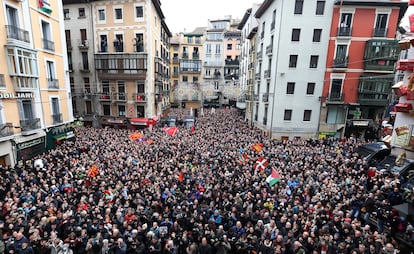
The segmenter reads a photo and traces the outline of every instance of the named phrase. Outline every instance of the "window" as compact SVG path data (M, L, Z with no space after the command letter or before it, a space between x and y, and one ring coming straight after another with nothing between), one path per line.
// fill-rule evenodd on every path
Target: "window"
M341 124L345 123L346 110L344 106L329 105L328 110L326 121L326 123L331 124Z
M295 83L293 82L288 82L287 85L286 94L294 94L295 87Z
M232 50L232 44L227 44L227 50Z
M295 28L293 29L292 30L291 41L299 41L300 37L300 31L302 30Z
M302 14L303 10L303 0L295 0L295 5L294 14Z
M108 50L107 35L100 35L100 48L99 52L107 52Z
M84 92L89 94L90 93L91 93L90 81L89 77L85 77L83 78L84 88Z
M123 35L121 34L116 34L115 39L113 43L114 47L114 51L117 52L122 52L124 51L123 46Z
M188 82L188 76L183 76L182 79L183 82Z
M51 27L50 23L47 22L42 20L41 23L42 29L42 33L43 39L42 37L43 43L43 48L47 50L53 51L55 50L54 43L52 39L51 31Z
M374 37L385 37L387 33L387 26L388 18L388 14L378 14L376 20L376 22L374 30Z
M216 50L215 53L218 54L222 53L221 52L221 46L220 48L221 45L220 44L216 44L216 48L215 46Z
M201 38L199 37L195 37L195 42L196 44L200 44L201 42Z
M118 115L121 116L125 116L126 114L125 109L126 109L125 105L118 105Z
M311 82L309 82L308 84L307 82L307 87L306 94L309 95L313 95L314 93L315 87L315 83Z
M103 115L108 116L112 115L111 114L111 106L109 104L105 104L101 107L103 107Z
M126 93L125 81L117 81L117 86L118 96L118 100L126 100L125 91Z
M193 37L187 37L187 40L189 44L192 44L193 42Z
M292 110L290 109L285 109L284 114L284 120L289 121L292 119Z
M311 120L311 116L312 110L304 110L303 119L303 121L309 121Z
M136 110L137 112L137 116L141 117L145 117L145 106L137 106Z
M314 29L313 34L313 42L319 42L321 41L321 37L322 29Z
M338 32L338 36L351 36L351 32L352 32L351 28L352 24L352 18L353 14L351 13L342 13Z
M122 14L123 16L122 12L122 8L116 8L114 9L115 15L115 20L116 20L118 21L123 19Z
M63 11L64 15L64 19L67 20L71 19L70 18L70 13L69 9L64 9Z
M319 56L317 55L312 55L310 59L310 66L308 67L313 68L317 68L318 62L318 60Z
M139 18L143 18L143 7L141 6L136 6L135 9L135 14L136 16L134 17Z
M329 96L329 100L337 100L341 98L342 86L342 79L333 79L331 85Z
M325 5L325 1L321 1L319 0L317 1L316 10L316 15L323 15L324 13Z
M99 9L98 12L98 20L100 21L104 21L106 20L106 16L105 9Z
M85 9L84 8L80 8L78 9L79 17L80 18L85 18L86 17L85 14Z
M82 70L87 71L89 70L88 57L88 52L81 52L82 56Z
M32 101L30 100L21 100L18 107L19 107L19 116L21 120L32 120L34 119L34 115Z
M48 88L58 89L58 81L56 77L55 68L55 63L52 61L46 61L46 68L47 74Z
M297 66L298 55L290 55L289 62L289 67L292 68L296 68Z
M0 74L0 88L5 88L6 86L4 75L5 74Z
M51 102L52 114L53 123L58 123L62 122L62 120L59 105L59 99L55 97L53 98L51 98Z

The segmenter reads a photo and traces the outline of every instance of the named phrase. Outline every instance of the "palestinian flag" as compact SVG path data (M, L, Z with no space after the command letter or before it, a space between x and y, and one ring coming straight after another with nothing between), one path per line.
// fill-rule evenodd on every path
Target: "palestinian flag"
M263 156L261 157L255 162L254 167L255 170L259 170L262 171L266 169L269 164L269 163Z
M243 152L240 157L239 159L239 163L242 164L244 164L248 162L248 155L244 152Z
M274 169L272 169L272 171L270 175L266 178L266 182L270 185L268 186L272 186L274 185L280 180L280 176L278 172Z

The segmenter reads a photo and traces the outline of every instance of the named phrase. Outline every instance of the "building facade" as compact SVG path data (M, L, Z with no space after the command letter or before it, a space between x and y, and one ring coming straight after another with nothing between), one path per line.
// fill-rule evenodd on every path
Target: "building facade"
M178 34L172 38L171 49L170 55L172 56L171 67L173 90L172 103L175 107L192 109L197 110L202 106L202 93L200 83L202 79L202 59L204 58L202 49L204 41L204 34L205 28L201 27L189 33L182 33Z
M273 138L285 139L315 137L318 129L320 106L319 97L322 93L325 65L327 54L328 36L332 14L333 1L305 1L301 0L289 1L277 1L265 0L254 14L258 21L258 30L256 36L256 59L252 67L255 71L253 102L253 124L260 128Z
M71 10L77 15L83 15L82 19L87 20L81 28L79 24L69 24L65 27L72 34L77 33L82 37L78 41L82 44L86 36L88 43L87 50L83 44L78 55L80 64L72 66L80 68L73 71L73 95L80 98L76 107L78 115L91 125L121 128L138 128L146 124L152 119L156 119L169 109L170 101L170 66L169 46L171 34L164 20L165 19L159 0L131 1L111 1L101 0L84 2L80 1L64 0L65 9ZM84 71L85 61L91 70ZM77 77L79 73L83 73L81 78ZM82 34L82 29L88 30Z
M63 9L60 1L41 1L37 0L23 1L8 1L2 1L2 7L0 11L0 19L3 23L4 32L0 36L0 42L3 46L0 55L0 65L4 67L0 72L0 165L14 165L18 162L23 162L46 151L47 136L51 136L49 147L53 147L54 143L64 139L73 137L73 133L66 133L65 125L73 121L69 83L68 66L66 55L66 49L63 20ZM59 128L59 133L55 131Z
M376 129L381 120L387 112L390 101L390 96L394 78L394 66L398 59L399 49L395 35L401 7L407 4L396 1L369 1L346 0L342 1L336 1L334 6L329 37L328 55L321 99L321 113L319 125L319 136L354 136L370 138L376 138Z

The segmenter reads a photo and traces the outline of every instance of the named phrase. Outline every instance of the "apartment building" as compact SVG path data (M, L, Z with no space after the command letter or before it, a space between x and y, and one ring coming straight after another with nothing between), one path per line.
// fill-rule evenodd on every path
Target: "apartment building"
M204 54L202 92L203 90L203 105L207 107L211 106L216 107L225 105L229 105L231 100L236 101L241 95L239 79L239 65L240 45L240 31L236 30L239 20L233 19L230 15L224 18L216 20L209 20L207 28L205 32L205 41L203 47Z
M4 67L0 71L0 165L14 165L18 163L24 163L29 159L44 152L48 148L54 147L56 143L73 137L71 122L73 121L69 83L67 72L66 44L64 40L63 9L60 1L32 0L22 1L4 0L0 9L0 19L3 24L3 31L0 35L0 43L3 47L0 53L0 65Z
M254 4L251 8L247 9L241 21L238 26L238 28L241 32L241 39L240 70L240 75L239 79L241 92L241 98L237 102L236 106L237 108L245 111L245 117L252 125L253 121L253 102L259 99L253 100L254 88L254 76L255 72L254 65L256 57L256 36L258 29L258 22L254 15L254 14L260 6L259 4Z
M178 34L172 38L171 49L170 54L172 55L171 68L173 89L172 104L176 107L198 110L202 104L202 92L200 84L202 77L202 59L204 58L202 48L203 48L205 27L200 27L189 33L182 33Z
M267 133L272 138L286 139L315 137L318 128L320 107L319 97L322 93L328 42L333 5L333 1L319 1L287 0L279 1L265 0L253 15L259 22L256 37L256 57L250 69L255 69L253 103L253 124Z
M165 19L159 0L121 1L98 0L85 2L86 1L64 0L64 8L75 15L75 20L80 19L85 21L78 22L66 19L65 26L66 31L72 35L81 45L74 53L72 50L72 59L78 58L79 64L73 66L72 84L73 93L76 98L76 113L86 124L101 127L107 126L117 128L139 128L147 125L154 119L159 118L170 106L170 77L169 73L170 56L169 51L171 34L164 20ZM88 45L83 45L86 39ZM85 71L86 66L90 69Z
M394 66L398 60L399 48L395 35L401 8L407 5L405 2L384 0L380 1L344 0L334 2L329 38L328 55L321 99L321 113L319 127L319 136L335 136L340 137L353 135L358 137L375 138L376 130L381 121L388 113L388 108L391 102L390 96L394 78Z

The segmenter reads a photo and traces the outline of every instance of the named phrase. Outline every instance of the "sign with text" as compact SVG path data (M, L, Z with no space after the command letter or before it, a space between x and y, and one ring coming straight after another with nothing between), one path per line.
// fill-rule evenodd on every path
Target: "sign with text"
M0 93L0 99L29 99L34 98L34 97L33 93L27 92L19 92L15 93Z

